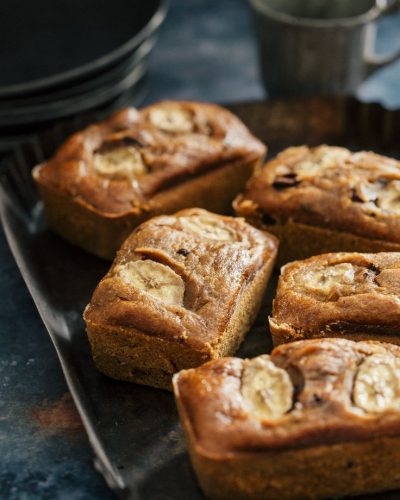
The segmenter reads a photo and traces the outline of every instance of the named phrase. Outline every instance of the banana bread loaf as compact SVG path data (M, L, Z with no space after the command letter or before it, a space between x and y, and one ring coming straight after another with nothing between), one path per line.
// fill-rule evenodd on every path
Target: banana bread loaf
M115 114L107 121L89 127L71 137L59 150L51 160L36 167L32 173L43 201L49 225L67 240L103 258L112 259L124 240L137 225L157 214L172 213L182 208L201 207L220 213L230 213L233 198L243 189L245 182L264 156L266 147L252 136L242 122L228 111L216 105L187 102L172 102L166 101L140 110L126 109Z
M376 342L355 342L343 339L313 339L281 345L269 355L263 355L250 360L231 358L212 361L198 368L183 371L175 375L173 380L175 395L192 462L201 487L209 499L320 499L363 494L400 488L400 347Z
M288 148L267 164L249 180L245 192L234 201L236 213L258 227L267 229L277 235L281 240L279 264L327 252L346 251L371 252L388 251L400 251L400 163L396 160L368 152L353 153L344 148L325 146L313 148L303 146Z
M282 268L273 305L272 315L269 319L270 330L274 344L315 337L340 337L356 340L378 340L400 344L400 252L371 254L351 253L333 253L312 257L306 260L289 263Z
M144 223L136 229L123 245L109 272L98 285L84 315L94 360L99 370L111 377L167 389L171 389L171 377L177 370L196 366L209 360L234 353L250 327L258 311L277 252L277 241L275 237L254 228L242 220L213 214L201 209L186 209L172 216L159 216Z

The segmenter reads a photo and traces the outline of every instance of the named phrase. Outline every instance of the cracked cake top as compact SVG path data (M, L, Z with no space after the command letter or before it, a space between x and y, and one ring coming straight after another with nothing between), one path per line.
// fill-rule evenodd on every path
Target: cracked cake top
M277 251L277 242L276 238L249 225L241 219L216 215L201 209L187 209L170 216L155 217L138 227L124 243L107 275L99 283L85 312L85 322L109 327L134 328L149 335L177 341L208 352L217 346L243 289L251 282L258 270L274 259Z
M103 214L118 215L145 211L149 200L155 194L191 177L235 161L252 161L263 158L266 147L253 136L241 121L227 110L216 105L183 101L164 101L139 110L130 108L117 112L105 121L88 127L70 137L51 159L34 170L35 181L66 194L85 207Z
M362 441L384 436L400 436L400 347L376 342L355 342L343 339L314 339L285 344L274 349L270 355L264 355L251 359L227 358L209 362L199 368L182 371L174 376L174 389L185 425L195 442L196 449L209 457L222 457L233 454L297 448L352 441Z
M238 215L258 215L261 221L266 214L280 224L288 220L347 232L365 237L396 242L400 242L400 163L396 160L370 152L352 152L344 148L323 145L315 148L304 146L288 148L267 164L250 179L243 194L234 202Z
M315 256L305 260L290 263L282 267L270 322L271 326L291 329L299 334L304 333L320 336L343 332L368 335L374 335L377 340L382 335L393 336L393 340L398 339L396 343L400 343L400 253L388 252L369 254L340 252Z

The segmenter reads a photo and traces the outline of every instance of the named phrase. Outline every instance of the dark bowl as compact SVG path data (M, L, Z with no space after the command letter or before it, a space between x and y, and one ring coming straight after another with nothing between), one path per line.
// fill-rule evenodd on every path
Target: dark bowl
M0 116L9 112L19 114L21 109L26 109L30 107L49 105L57 101L64 100L86 95L90 93L106 86L116 84L126 76L133 71L135 67L147 61L148 57L155 45L157 38L154 34L152 37L145 39L141 45L133 52L119 61L116 65L109 69L87 79L77 81L73 84L69 84L50 88L44 91L31 94L14 95L7 98L0 98Z
M126 92L132 92L136 86L140 84L147 71L147 66L146 62L141 62L130 69L127 73L117 80L108 82L96 88L78 95L74 95L67 97L44 103L34 103L24 106L15 107L7 109L0 109L0 127L10 127L30 124L35 125L42 122L54 120L78 114L99 108L116 99Z
M41 93L81 82L100 75L116 66L140 47L145 40L153 36L166 16L168 0L88 0L83 2L78 0L34 0L2 0L0 7L0 59L2 63L2 70L0 76L0 98L13 97Z

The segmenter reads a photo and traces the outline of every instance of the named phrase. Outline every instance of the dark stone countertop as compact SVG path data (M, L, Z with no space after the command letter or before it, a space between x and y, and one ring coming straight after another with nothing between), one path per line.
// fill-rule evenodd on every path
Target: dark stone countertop
M0 316L2 341L0 351L0 498L9 500L48 499L110 499L114 497L92 465L93 455L74 405L69 395L55 352L1 232L0 237ZM152 59L151 83L146 103L163 98L183 98L227 102L263 98L265 94L258 77L255 45L246 0L172 0L170 10ZM382 102L392 107L400 106L400 61L374 75L360 90L359 94L363 99ZM380 38L378 49L383 51L394 47L394 37L399 45L400 14L382 21L379 32Z

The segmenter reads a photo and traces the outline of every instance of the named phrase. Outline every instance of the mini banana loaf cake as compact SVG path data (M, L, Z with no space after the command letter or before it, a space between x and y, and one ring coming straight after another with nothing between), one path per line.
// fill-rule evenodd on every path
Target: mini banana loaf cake
M243 216L254 225L272 232L281 239L279 262L283 263L327 252L346 251L371 252L388 251L400 251L400 163L396 160L368 152L351 153L348 149L323 145L312 149L305 146L288 148L267 164L250 179L244 193L235 200L234 205L237 215Z
M356 340L377 340L400 344L400 253L388 252L373 254L349 253L334 253L315 256L303 261L296 261L285 265L281 270L276 296L273 302L272 316L269 320L270 329L274 345L306 338L323 337L340 337Z
M208 499L320 499L363 494L400 488L400 347L376 342L355 342L343 339L314 339L285 344L274 349L271 355L263 355L250 360L231 358L212 361L198 368L179 372L173 379L175 395L192 462L200 484Z
M122 246L110 270L97 287L84 315L94 360L99 370L111 377L171 390L171 377L177 370L197 366L212 359L231 354L235 352L255 318L276 257L278 243L275 237L252 227L240 219L216 215L201 209L186 209L172 216L159 216L144 223L135 230Z
M51 160L36 167L32 173L43 201L49 226L69 241L103 258L112 259L123 241L137 225L155 215L171 213L184 208L201 207L220 213L230 213L232 200L242 190L254 167L262 161L266 148L260 141L253 137L241 121L227 110L215 105L189 102L171 102L167 101L150 106L139 111L133 108L120 111L104 122L89 127L71 137L59 150Z

